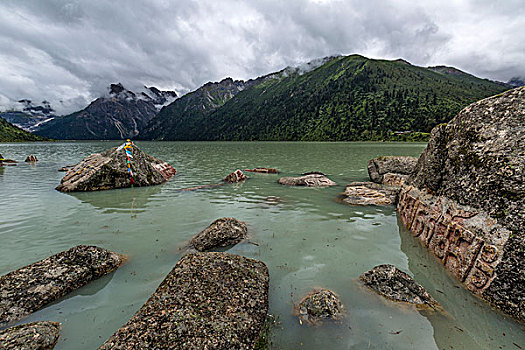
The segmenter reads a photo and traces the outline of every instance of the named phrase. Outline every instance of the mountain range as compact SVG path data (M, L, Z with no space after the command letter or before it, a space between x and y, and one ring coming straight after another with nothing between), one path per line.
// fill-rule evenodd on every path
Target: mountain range
M178 95L173 91L162 91L154 87L146 87L141 91L136 93L126 89L121 83L111 84L107 95L97 99L84 109L66 116L57 117L41 126L34 132L39 135L55 139L124 139L136 137L139 133L151 120L157 114L159 109L175 100Z
M447 122L465 106L475 101L501 92L510 88L507 84L481 79L452 67L439 66L426 68L415 66L403 60L390 61L369 59L359 55L328 57L310 67L287 68L279 72L244 83L227 80L214 84L208 84L180 98L161 110L138 137L142 139L163 140L300 140L317 141L406 139L406 134L411 131L428 133L437 124ZM235 93L220 94L225 84L229 87L232 83L243 88L227 90Z
M50 105L43 100L42 106L34 106L29 100L21 100L25 105L23 111L0 113L1 117L39 135L56 139L121 139L132 138L146 140L316 140L320 141L343 140L389 140L424 139L435 125L448 121L465 106L475 101L502 92L522 82L517 78L507 84L479 78L453 67L442 66L420 67L401 59L391 61L371 59L358 55L321 58L297 67L288 67L280 71L246 81L227 78L219 82L210 82L179 98L174 91L162 91L153 87L145 87L140 91L130 91L121 84L111 84L107 93L82 110L65 116L56 116Z

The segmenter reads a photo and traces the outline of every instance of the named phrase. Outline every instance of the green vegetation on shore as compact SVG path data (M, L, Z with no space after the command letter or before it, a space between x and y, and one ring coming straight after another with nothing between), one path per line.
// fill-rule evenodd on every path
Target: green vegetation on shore
M0 118L0 142L14 142L37 141L45 141L50 139L35 135L17 127L9 123L5 119Z
M447 122L463 108L475 101L507 90L508 86L478 78L450 67L440 67L426 68L413 66L402 60L391 61L370 59L357 55L332 58L317 68L307 72L292 68L256 80L226 101L209 108L201 103L197 106L189 105L184 96L162 110L152 121L141 138L159 140L268 140L333 141L382 140L389 141L427 141L430 130L437 124Z

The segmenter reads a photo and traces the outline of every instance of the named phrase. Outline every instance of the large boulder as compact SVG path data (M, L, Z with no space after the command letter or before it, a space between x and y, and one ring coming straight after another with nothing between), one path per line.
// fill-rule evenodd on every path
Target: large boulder
M333 186L337 184L325 176L320 174L309 174L304 176L298 177L283 177L278 180L279 184L283 185L294 186L320 187Z
M385 174L392 174L388 176L391 177L397 175L409 175L414 169L417 163L418 159L414 157L404 156L383 156L370 160L367 167L369 176L372 181L377 183L382 184L384 179Z
M321 288L321 289L314 290L304 297L300 302L297 308L297 312L301 323L304 322L309 325L319 325L323 323L323 321L340 321L344 316L344 309L339 296L330 290Z
M448 125L437 126L432 132L430 141L420 158L413 175L409 177L400 194L398 209L401 219L410 231L471 291L516 318L525 320L525 241L525 138L525 86L475 103L462 110Z
M409 275L392 265L385 264L379 265L364 273L360 277L361 281L368 287L377 293L391 300L413 304L420 307L429 307L435 309L439 307L438 302L419 284L412 279Z
M124 261L123 256L95 246L80 245L7 274L0 277L0 326L19 320L72 291L81 287L92 281L118 268Z
M397 196L399 192L398 188L382 185L372 182L353 182L346 186L345 191L341 194L342 202L351 205L377 205L381 206L386 205L395 205L397 202Z
M56 322L40 321L8 328L0 332L0 349L5 350L50 350L54 348L60 336L60 324Z
M267 314L268 304L269 275L266 265L259 261L226 253L211 252L188 254L180 260L149 299L131 319L102 345L101 349L253 349L263 330Z
M63 192L82 191L93 191L131 187L131 185L138 186L144 186L157 185L165 182L176 174L176 170L167 163L144 153L137 146L133 146L132 151L131 167L133 174L133 182L128 170L127 157L124 149L116 147L102 153L93 154L87 157L68 171L56 189Z
M231 246L236 244L247 237L247 224L234 218L221 218L214 221L212 224L192 238L190 245L199 251L206 251L214 248Z

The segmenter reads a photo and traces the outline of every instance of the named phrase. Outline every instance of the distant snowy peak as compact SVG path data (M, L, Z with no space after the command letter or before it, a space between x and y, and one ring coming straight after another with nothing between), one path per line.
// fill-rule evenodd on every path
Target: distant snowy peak
M163 91L155 87L149 87L145 86L138 91L134 92L126 89L120 82L116 84L111 84L108 89L108 93L106 98L123 100L130 101L142 100L153 103L157 109L161 109L162 107L167 105L171 103L178 97L175 91Z
M55 117L55 110L51 106L49 102L45 100L41 102L41 105L34 105L32 101L28 99L23 99L18 101L18 105L16 109L29 115L39 117Z
M171 103L176 100L178 96L175 91L162 91L155 87L150 87L144 86L145 91L141 91L141 96L154 102L155 106L159 109Z
M506 83L509 85L513 87L516 87L525 86L525 78L519 77L513 77Z

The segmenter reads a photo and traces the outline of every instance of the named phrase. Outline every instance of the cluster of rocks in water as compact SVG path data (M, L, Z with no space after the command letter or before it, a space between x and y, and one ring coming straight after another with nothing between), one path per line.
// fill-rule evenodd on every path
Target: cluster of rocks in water
M420 158L391 156L372 159L367 166L371 182L355 182L348 185L342 195L342 202L353 205L396 205L402 221L414 236L438 258L469 290L515 318L525 321L525 183L524 179L525 163L525 86L476 103L466 108L447 125L440 125L433 130L430 142ZM129 321L102 345L100 349L160 348L167 349L237 348L251 350L262 333L268 309L269 273L264 262L226 253L206 251L236 244L248 236L247 224L234 218L221 218L191 239L190 246L202 252L186 254L175 266L151 297ZM123 261L122 256L96 247L79 246L0 277L0 325L14 322L86 283L117 268ZM378 265L360 276L362 283L376 293L390 300L438 310L441 306L426 290L406 273L391 265ZM70 170L62 182L63 190L88 190L129 187L122 172L121 156L113 149L105 153L91 156ZM338 321L345 317L345 310L339 297L335 292L322 288L314 290L303 298L295 311L301 323L317 326L327 320ZM37 323L10 328L0 332L0 348L37 349L39 342L51 349L58 339L59 325L52 323ZM161 184L176 172L168 164L135 150L139 165L139 185ZM317 187L337 185L320 172L311 172L298 177L283 177L278 180L282 185ZM223 180L232 183L244 181L246 177L239 169ZM278 173L271 168L254 168L245 171L264 173ZM113 182L107 179L113 174L119 179ZM37 347L23 347L16 344L32 344Z
M0 153L0 166L9 165L15 165L19 162L18 161L11 159L5 159ZM30 163L34 163L38 162L38 160L36 156L31 154L25 160L25 162Z
M5 158L0 154L0 166L8 166L17 165L18 162L16 160ZM38 159L32 154L28 156L25 161L28 163L33 163L38 162Z

